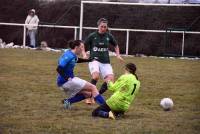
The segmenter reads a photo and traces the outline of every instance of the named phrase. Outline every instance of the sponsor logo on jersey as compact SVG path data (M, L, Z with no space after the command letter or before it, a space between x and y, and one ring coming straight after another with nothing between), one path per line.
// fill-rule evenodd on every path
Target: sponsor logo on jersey
M103 48L93 47L93 51L103 52L108 51L108 48Z

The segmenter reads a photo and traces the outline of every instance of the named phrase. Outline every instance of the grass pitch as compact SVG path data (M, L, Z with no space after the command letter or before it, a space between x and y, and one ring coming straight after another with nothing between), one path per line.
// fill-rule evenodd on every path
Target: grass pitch
M13 49L0 49L0 133L5 134L54 134L58 133L63 134L81 134L85 133L92 134L170 134L200 134L200 61L173 59L144 58L130 57L125 57L126 62L133 62L137 65L138 69L137 73L141 82L141 89L135 101L130 108L125 117L115 121L107 119L97 118L90 117L92 110L98 106L96 105L89 106L82 102L74 104L72 110L64 110L60 101L66 96L56 87L56 71L57 59L61 53ZM82 64L78 64L75 70L75 74L83 79L90 80L90 75L87 67L87 63ZM168 112L163 111L159 105L160 100L165 97L171 97L173 100L175 105L173 110ZM123 68L121 63L113 56L111 59L116 78L123 74ZM108 91L104 95L106 99L112 94ZM98 85L98 89L103 81L99 81Z

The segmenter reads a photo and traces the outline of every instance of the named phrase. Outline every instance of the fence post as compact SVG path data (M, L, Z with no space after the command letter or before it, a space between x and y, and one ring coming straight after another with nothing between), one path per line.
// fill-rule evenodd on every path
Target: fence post
M183 58L184 54L184 49L185 37L185 31L183 31L182 44L182 51L181 55Z
M74 40L78 39L77 38L77 27L75 27L74 30Z
M126 55L128 55L129 45L129 30L127 28L127 32L126 43Z
M26 26L24 25L23 29L24 27L23 34L23 48L25 48L26 44Z
M80 16L80 24L79 37L80 41L82 38L82 34L83 20L83 1L81 1L81 5Z

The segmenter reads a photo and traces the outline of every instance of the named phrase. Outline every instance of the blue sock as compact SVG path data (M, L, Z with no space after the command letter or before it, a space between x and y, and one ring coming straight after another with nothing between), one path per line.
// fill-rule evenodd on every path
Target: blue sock
M100 105L104 104L105 102L104 98L99 94L95 97L94 96L95 101Z
M98 112L98 116L105 118L108 118L109 117L109 113L102 110L99 110Z
M79 94L75 95L75 96L68 99L67 100L71 103L69 104L75 103L81 101L85 99L85 96L82 94Z

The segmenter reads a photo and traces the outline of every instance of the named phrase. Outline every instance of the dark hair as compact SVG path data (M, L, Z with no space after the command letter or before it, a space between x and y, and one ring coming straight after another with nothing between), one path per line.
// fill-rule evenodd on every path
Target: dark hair
M68 43L69 47L72 49L73 49L77 46L80 46L82 42L81 40L70 40Z
M97 22L98 27L99 26L101 22L106 23L108 24L108 20L104 18L100 18Z
M125 65L126 70L137 77L135 78L138 79L137 75L136 74L136 69L137 71L136 65L132 63L129 63Z

